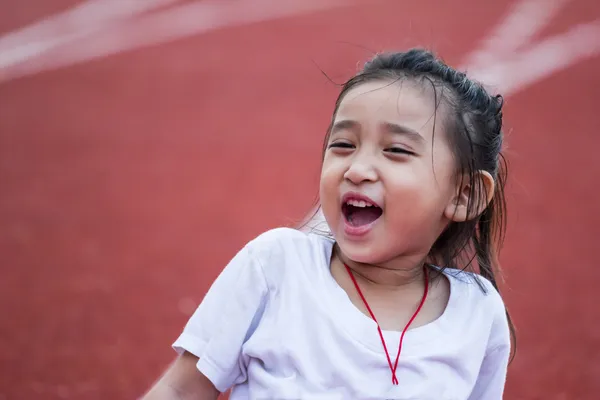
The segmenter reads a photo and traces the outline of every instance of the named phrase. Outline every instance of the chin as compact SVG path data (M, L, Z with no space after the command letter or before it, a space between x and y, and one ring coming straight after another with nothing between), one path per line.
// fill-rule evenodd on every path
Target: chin
M346 240L342 237L338 238L336 235L336 241L341 251L345 257L356 263L369 264L377 264L386 258L378 248L368 241L361 243L354 242Z

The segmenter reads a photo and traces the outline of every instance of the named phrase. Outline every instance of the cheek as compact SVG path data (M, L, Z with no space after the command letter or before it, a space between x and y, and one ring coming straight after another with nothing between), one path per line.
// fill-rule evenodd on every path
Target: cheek
M386 186L386 208L390 213L394 220L400 219L405 220L411 220L424 213L430 213L436 201L435 200L438 196L429 181L414 175L404 179L398 178Z
M323 162L321 170L320 179L320 191L331 191L337 189L339 183L343 180L344 170L342 163L337 160L326 157Z
M337 215L338 200L339 194L339 185L343 177L343 173L340 173L340 168L326 159L324 161L320 176L320 183L319 190L320 202L324 216L329 223L332 223L331 219Z
M390 210L394 220L414 221L416 223L424 223L428 220L433 221L441 217L450 198L452 192L450 184L451 180L446 167L442 168L440 164L432 165L430 159L410 166L410 170L403 171L392 175L386 185L386 205Z
M386 210L385 229L389 251L393 252L412 251L421 251L431 244L439 234L440 230L444 223L444 212L446 208L446 201L440 190L431 182L430 178L414 176L401 182L397 181L393 189L386 191L386 201L393 201Z

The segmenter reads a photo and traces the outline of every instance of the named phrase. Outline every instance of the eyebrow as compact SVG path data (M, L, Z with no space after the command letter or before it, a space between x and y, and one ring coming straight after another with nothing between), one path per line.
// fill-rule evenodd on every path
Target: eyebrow
M384 122L383 127L389 132L395 134L402 135L410 137L419 141L425 141L424 137L417 131L413 129L403 125L389 122ZM359 130L360 125L357 121L351 120L340 120L335 122L332 126L331 131L331 135L339 131L347 129L350 130Z
M383 125L389 132L397 134L404 135L408 136L420 141L425 141L424 137L417 131L413 129L406 126L394 123L386 122Z
M332 126L331 130L331 134L333 134L339 131L344 130L358 130L359 126L359 123L355 121L351 120L340 120L335 122Z

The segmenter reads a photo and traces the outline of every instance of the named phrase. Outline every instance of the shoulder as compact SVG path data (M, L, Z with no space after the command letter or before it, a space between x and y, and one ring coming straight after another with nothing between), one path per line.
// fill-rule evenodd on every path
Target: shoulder
M491 348L510 346L510 332L505 303L500 293L490 280L476 273L450 269L446 269L444 272L448 279L452 280L452 289L459 291L458 295L464 296L465 301L463 304L469 309L468 313L472 319L472 322L479 321L481 328L489 334L488 347Z
M451 280L455 289L468 294L472 302L485 305L487 309L495 312L504 312L505 308L504 302L499 292L494 286L490 280L476 273L448 268L444 270L444 274Z
M260 234L248 242L246 247L249 252L259 257L271 257L279 255L283 252L297 250L307 250L319 244L315 242L314 235L295 229L286 227L278 227L266 231Z
M249 247L255 249L280 245L292 241L305 240L309 237L306 233L296 229L287 227L276 227L263 232L259 234L248 242Z
M302 231L296 229L284 227L278 227L264 232L252 239L246 246L248 253L258 261L263 267L265 274L270 275L280 275L282 271L292 269L299 270L321 265L325 262L328 254L333 244L333 240L326 236Z

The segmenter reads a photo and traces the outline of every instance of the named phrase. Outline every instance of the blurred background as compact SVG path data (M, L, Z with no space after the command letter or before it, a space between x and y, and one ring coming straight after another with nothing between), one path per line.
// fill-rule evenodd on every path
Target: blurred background
M438 1L362 0L0 0L0 355L0 399L131 399L143 394L175 356L170 346L218 273L244 243L268 228L299 222L310 210L317 193L321 144L338 89L321 71L338 83L350 77L375 51L422 46L429 48L506 96L505 123L509 169L509 228L502 260L505 269L504 296L518 328L518 354L509 371L506 399L600 399L600 309L598 299L597 241L600 237L600 175L598 101L600 90L600 3L593 0Z

